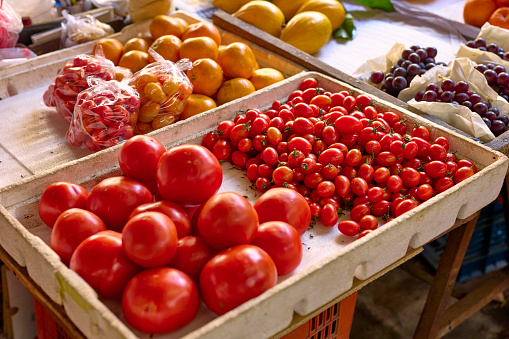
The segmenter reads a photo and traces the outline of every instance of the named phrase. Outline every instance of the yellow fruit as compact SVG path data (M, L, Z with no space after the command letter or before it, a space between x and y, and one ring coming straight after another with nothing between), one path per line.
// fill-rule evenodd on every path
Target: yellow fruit
M251 0L213 0L212 2L213 6L223 10L228 13L233 13Z
M267 1L250 1L250 2L241 7L239 10L232 14L232 16L248 23L276 37L280 35L282 26L285 21L285 17L282 11L275 5Z
M324 14L328 17L331 22L333 32L343 24L345 17L346 12L343 6L340 1L334 0L309 0L302 5L297 12L297 14L308 11L315 11Z
M279 71L273 68L261 68L254 71L252 76L249 79L254 86L256 90L263 88L278 82L284 80L283 74Z
M283 12L285 17L285 21L287 22L296 14L298 10L305 2L310 1L308 0L273 0L272 3L278 7Z
M225 77L230 78L245 78L247 79L252 76L254 70L257 69L257 61L251 48L247 44L240 42L235 42L226 46L219 55L217 61L221 68Z
M191 94L187 100L186 106L180 115L178 119L182 120L186 119L190 117L201 113L217 107L215 101L211 98L207 96L199 94Z
M330 21L327 16L319 12L310 11L308 12L303 12L296 15L289 21L282 31L280 37L281 40L309 54L313 54L320 50L330 39L332 34L332 26Z

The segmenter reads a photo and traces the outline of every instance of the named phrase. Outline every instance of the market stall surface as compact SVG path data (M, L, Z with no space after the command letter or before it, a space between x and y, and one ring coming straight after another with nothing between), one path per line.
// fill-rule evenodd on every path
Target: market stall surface
M418 256L374 281L359 291L350 335L350 339L367 338L386 339L403 339L412 338L425 303L430 284L426 280L426 276L431 277L431 272L424 261ZM509 291L505 291L504 295L490 303L443 337L445 339L465 339L472 338L495 339L509 339ZM454 295L459 296L471 290L479 284L485 275L456 285ZM451 302L456 301L452 297Z

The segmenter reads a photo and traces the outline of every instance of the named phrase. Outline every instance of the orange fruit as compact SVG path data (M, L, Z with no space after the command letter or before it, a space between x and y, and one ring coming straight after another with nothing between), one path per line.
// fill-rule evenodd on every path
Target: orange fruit
M249 79L254 86L256 90L263 88L278 82L284 80L284 76L280 71L273 68L261 68L254 71L252 76Z
M494 11L499 7L496 0L467 0L464 6L463 13L464 22L467 24L478 27L480 27L486 23Z
M165 59L176 63L179 59L179 53L182 43L182 41L177 37L173 35L165 35L156 39L151 46L151 48ZM153 57L149 55L149 60L151 63L155 61Z
M181 23L185 30L189 25L189 24L185 19L177 17L174 17L175 19Z
M190 25L186 28L182 34L181 39L183 41L189 38L204 36L208 36L214 40L218 46L221 44L221 35L219 31L216 26L212 23L205 21L201 21Z
M201 113L217 107L215 101L211 98L207 96L199 94L192 94L188 97L186 105L179 117L181 121L190 117Z
M125 53L132 50L138 50L142 51L147 52L150 46L153 42L153 40L148 38L135 37L130 39L124 44L123 51Z
M189 38L183 41L182 45L179 52L180 59L187 58L193 61L204 58L208 58L216 60L218 56L218 47L215 41L211 37L203 37Z
M488 21L491 25L497 26L505 29L509 29L509 7L501 7L499 8L493 12Z
M122 43L116 39L110 38L102 38L97 40L93 47L92 54L96 54L98 47L101 46L103 55L107 59L112 61L116 65L118 65L119 61L123 54L123 47L124 47Z
M255 90L254 86L248 79L242 78L235 78L226 81L222 84L217 93L217 97L216 102L218 106L231 101L245 96L254 92Z
M134 73L140 70L149 64L149 54L142 51L133 50L126 53L121 57L118 65L130 69Z
M218 57L218 62L223 70L224 75L228 78L245 78L247 79L251 77L254 71L258 66L253 52L249 46L241 42L235 42L226 46L221 52Z
M180 38L186 27L182 24L181 20L167 15L159 15L154 17L151 22L149 27L150 33L153 39L156 39L162 36L167 35L174 35Z
M202 58L204 59L199 59L193 62L192 69L187 71L187 76L193 86L193 93L198 94L202 94L208 96L213 96L219 89L223 81L222 69L216 61L208 58Z

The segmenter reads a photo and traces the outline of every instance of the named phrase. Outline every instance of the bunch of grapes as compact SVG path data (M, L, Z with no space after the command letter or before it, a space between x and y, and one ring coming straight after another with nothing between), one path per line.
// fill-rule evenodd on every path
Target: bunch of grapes
M382 84L382 90L392 95L397 97L400 91L408 87L410 83L415 76L420 76L430 69L437 65L447 65L443 62L436 62L435 58L437 54L437 49L434 47L430 47L422 48L418 45L414 45L403 51L401 56L396 65L392 66L387 73L380 71L372 73L370 77L371 82L375 84Z
M477 64L476 69L484 75L486 80L489 85L495 92L507 101L509 101L509 74L504 66L491 63L489 64Z
M417 92L415 96L416 101L438 102L442 102L462 105L467 107L481 116L483 120L496 137L506 131L509 120L507 116L502 114L496 107L492 107L490 101L484 101L481 96L474 91L470 91L468 82L462 81L456 83L450 79L445 79L440 86L434 83L428 85L425 90Z
M488 44L485 39L481 38L476 38L478 39L468 41L466 44L468 47L478 49L483 51L487 51L493 53L497 55L504 60L509 60L509 52L505 52L503 48L499 47L496 43L492 43Z

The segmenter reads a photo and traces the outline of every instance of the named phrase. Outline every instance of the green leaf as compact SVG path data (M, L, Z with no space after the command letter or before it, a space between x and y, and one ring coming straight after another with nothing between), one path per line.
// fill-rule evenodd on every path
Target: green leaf
M395 10L390 0L352 0L360 4L370 8L379 9L383 10L387 12L394 12Z
M344 21L341 27L340 27L333 32L332 36L337 39L341 41L345 41L353 39L353 38L356 33L356 29L354 24L354 20L353 16L349 13L346 13Z

